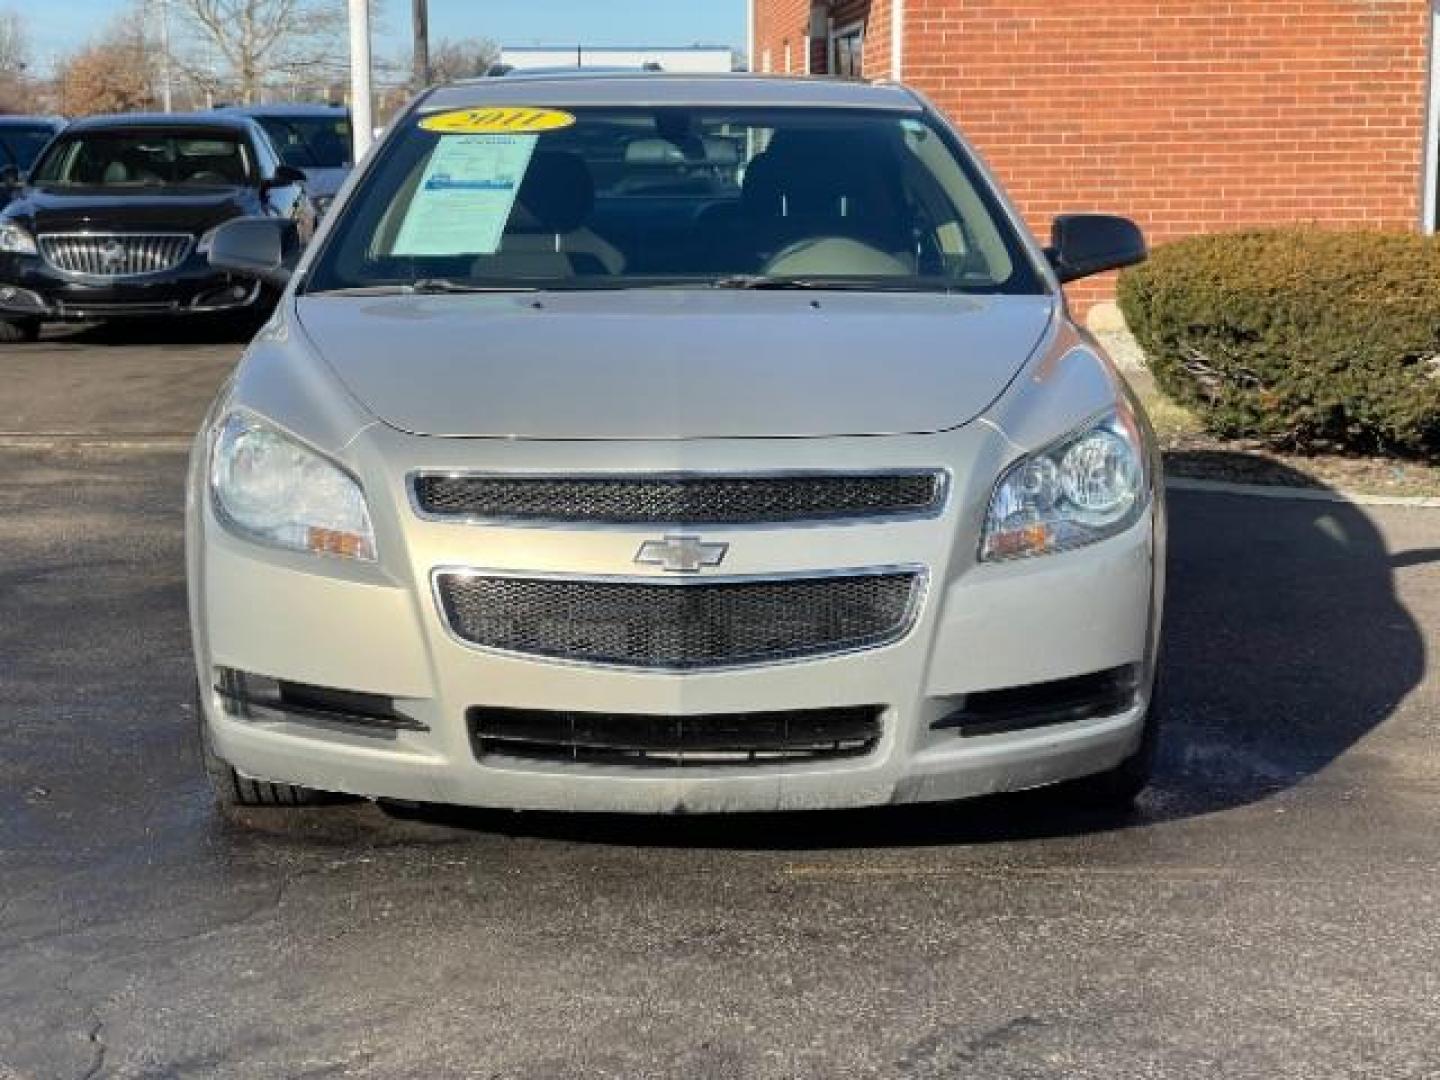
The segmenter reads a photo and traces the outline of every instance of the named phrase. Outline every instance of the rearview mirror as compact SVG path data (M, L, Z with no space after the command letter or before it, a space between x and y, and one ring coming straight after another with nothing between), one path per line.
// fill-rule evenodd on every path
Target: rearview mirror
M1062 284L1104 272L1137 264L1147 259L1148 251L1141 229L1132 221L1123 217L1099 214L1073 214L1058 216L1053 223L1051 245L1045 251Z
M208 262L214 268L259 280L282 289L289 280L300 246L295 224L288 220L264 217L243 217L225 222L211 234L208 251Z
M19 168L14 164L6 164L0 167L0 185L15 187L20 186L23 182L23 177Z

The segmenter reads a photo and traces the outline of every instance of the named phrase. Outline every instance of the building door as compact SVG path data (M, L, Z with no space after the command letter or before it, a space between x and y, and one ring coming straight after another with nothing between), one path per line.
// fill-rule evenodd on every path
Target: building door
M836 28L831 32L830 49L830 72L841 77L859 78L863 76L864 22L859 22Z

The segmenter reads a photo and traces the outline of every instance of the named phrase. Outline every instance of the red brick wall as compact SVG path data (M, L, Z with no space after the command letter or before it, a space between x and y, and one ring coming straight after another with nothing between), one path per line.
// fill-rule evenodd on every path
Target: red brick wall
M756 0L754 31L755 36L754 55L751 59L752 70L763 71L762 62L766 50L770 50L773 73L784 73L786 43L791 47L793 72L804 73L805 40L809 30L809 15L812 0Z
M988 159L1041 237L1054 214L1067 210L1109 210L1135 216L1155 243L1199 232L1298 222L1353 227L1411 229L1418 223L1430 0L933 0L906 0L904 77L951 115ZM867 76L889 77L889 0L873 0L866 51ZM759 15L793 8L804 26L806 4L786 0L756 0ZM1110 281L1077 287L1080 306L1112 292Z

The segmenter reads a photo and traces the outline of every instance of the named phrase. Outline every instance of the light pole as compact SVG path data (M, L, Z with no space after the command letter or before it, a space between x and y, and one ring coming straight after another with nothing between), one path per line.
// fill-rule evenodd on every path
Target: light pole
M412 0L413 66L414 89L417 93L430 85L431 77L429 54L428 15L428 0Z
M162 73L162 106L165 113L173 112L171 44L169 12L170 4L169 0L159 0Z
M371 144L373 133L370 22L369 0L349 0L352 133L355 161L359 161Z

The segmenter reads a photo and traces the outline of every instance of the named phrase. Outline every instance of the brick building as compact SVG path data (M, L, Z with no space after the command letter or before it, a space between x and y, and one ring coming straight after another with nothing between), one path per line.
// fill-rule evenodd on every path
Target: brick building
M845 74L909 82L951 115L989 160L1040 236L1054 214L1067 210L1109 210L1135 216L1155 243L1193 233L1295 222L1366 228L1435 230L1437 209L1437 126L1440 122L1440 69L1434 75L1440 0L955 0L750 0L751 66L776 72ZM1081 303L1107 295L1114 286L1105 280L1082 288Z

